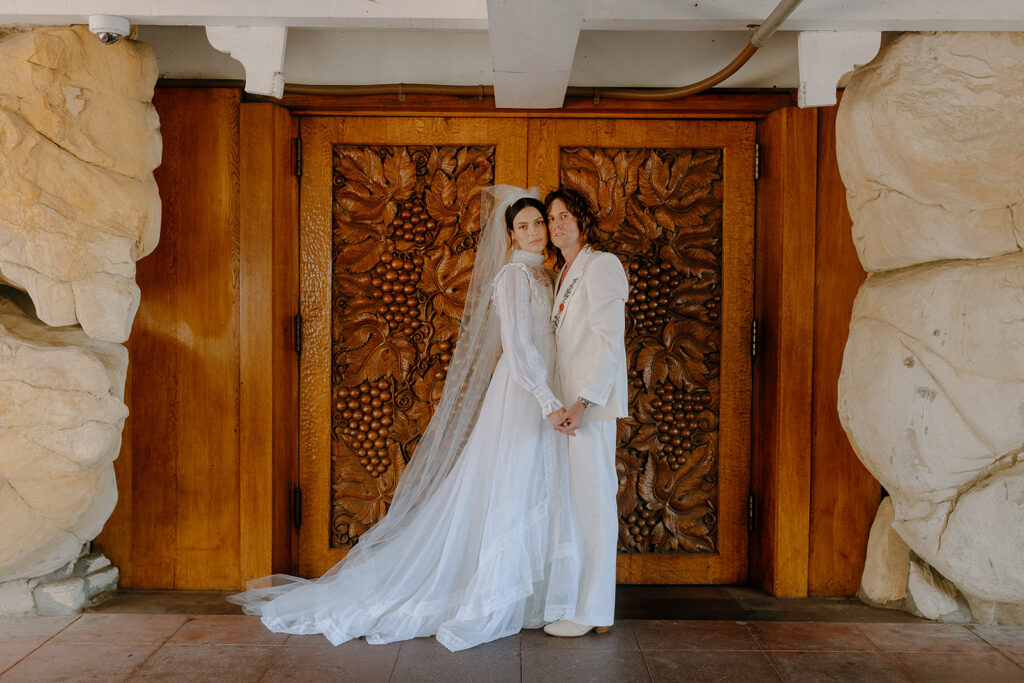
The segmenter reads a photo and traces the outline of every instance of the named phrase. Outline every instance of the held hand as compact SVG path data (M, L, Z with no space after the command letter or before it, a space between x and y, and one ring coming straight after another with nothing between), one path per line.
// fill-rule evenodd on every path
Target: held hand
M567 434L571 436L575 436L574 427L566 427L565 421L567 413L566 409L563 407L547 416L548 421L556 431Z
M585 408L578 400L569 409L565 411L560 425L556 426L556 430L573 436L575 435L575 431L581 424L583 415Z
M557 432L565 434L569 436L575 436L575 429L577 428L577 424L570 418L562 420L564 421L559 424L554 426L554 428Z
M551 425L557 429L564 419L567 410L563 407L552 413L547 416L547 419Z

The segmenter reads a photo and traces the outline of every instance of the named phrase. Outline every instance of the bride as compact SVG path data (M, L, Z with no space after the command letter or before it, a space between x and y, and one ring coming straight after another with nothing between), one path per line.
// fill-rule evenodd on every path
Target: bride
M500 185L484 191L478 248L457 344L442 397L398 485L388 514L364 535L344 559L315 581L276 574L250 583L246 592L229 597L273 631L298 634L322 633L335 645L364 635L369 643L384 643L431 635L450 650L460 650L574 615L579 561L565 501L569 494L564 438L552 430L566 410L552 391L554 340L549 321L553 293L551 279L543 264L548 239L543 206L536 192Z

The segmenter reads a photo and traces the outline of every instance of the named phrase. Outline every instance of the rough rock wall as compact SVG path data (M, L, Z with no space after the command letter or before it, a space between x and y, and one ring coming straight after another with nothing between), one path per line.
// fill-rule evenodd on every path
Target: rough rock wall
M0 483L0 583L18 579L31 579L49 574L77 558L83 545L99 534L117 499L113 464L120 447L123 424L128 412L122 398L129 354L120 344L91 339L76 327L51 328L26 315L12 303L0 300Z
M903 34L885 46L872 63L857 70L844 94L837 121L837 155L848 197L855 242L868 277L857 297L838 390L841 420L860 458L891 495L892 524L877 523L872 531L874 547L892 546L878 536L894 530L910 548L902 560L870 552L861 595L870 601L893 604L892 582L878 579L885 571L908 577L902 605L931 618L1017 621L1024 603L1024 336L1024 116L1024 33L962 33Z
M141 295L135 281L135 262L155 248L159 235L160 201L152 170L159 164L162 151L158 118L151 102L158 68L150 47L128 39L104 46L84 27L38 29L0 37L0 286L0 338L0 614L74 612L96 593L116 587L117 571L103 558L88 554L88 543L99 533L117 501L113 462L118 453L127 408L123 401L128 351L119 343L127 340Z
M84 27L44 29L11 35L0 41L0 280L29 293L41 321L53 326L79 325L94 339L121 342L126 341L141 296L134 280L135 262L154 248L159 235L160 201L152 171L159 163L162 151L158 118L151 103L157 72L155 56L146 44L125 40L111 46L103 45Z

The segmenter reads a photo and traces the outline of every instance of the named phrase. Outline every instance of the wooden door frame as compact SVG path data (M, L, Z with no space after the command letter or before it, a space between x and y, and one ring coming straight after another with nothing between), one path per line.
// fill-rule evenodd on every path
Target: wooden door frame
M275 573L292 573L297 553L293 531L294 487L298 457L297 395L299 386L294 322L298 309L298 182L293 170L293 143L297 123L287 110L269 103L242 103L239 114L239 329L239 408L241 577L242 583Z
M301 576L318 576L341 560L347 551L330 547L332 487L331 385L332 321L333 226L331 197L333 172L331 140L348 139L368 144L397 145L423 144L424 140L444 139L447 144L459 145L485 142L496 145L495 184L524 185L526 180L526 122L514 118L472 117L444 118L435 116L428 120L412 121L405 117L346 117L304 117L300 127L305 141L303 180L318 189L300 196L300 291L305 343L300 362L299 413L299 456L313 454L298 463L298 476L307 504L304 520L312 530L299 534L297 566Z
M530 119L531 163L529 185L544 188L558 184L561 150L568 148L615 148L718 149L722 155L721 296L718 390L717 505L717 552L687 554L622 552L617 557L617 576L621 583L656 584L689 582L713 584L746 582L749 567L747 505L750 477L750 449L751 371L750 338L753 287L755 123L741 120L691 120L658 118L619 120L547 117Z
M582 98L568 101L563 109L543 111L496 111L492 100L435 96L411 97L400 103L393 97L359 97L288 95L275 106L290 110L293 131L298 117L307 115L370 116L490 116L750 120L757 121L759 144L771 153L762 156L762 179L756 186L755 310L759 327L759 352L753 364L754 400L751 459L754 530L750 538L749 580L775 595L806 596L810 509L811 379L814 364L808 344L813 337L815 201L814 190L803 179L813 177L816 166L814 110L796 110L794 92L765 93L711 93L676 102L590 101ZM259 513L242 519L243 535L264 538L267 524L282 530L280 519L253 498L266 495L269 484L275 500L290 499L296 479L274 474L274 456L261 455L257 485L242 487L242 507ZM282 552L290 555L293 571L298 561L292 534L272 533L270 551L264 545L242 551L250 555L245 578L267 573L266 567L277 569ZM290 197L291 206L298 207L297 182L292 189L273 187L274 197ZM274 143L276 156L292 158L291 142L277 138ZM293 229L297 222L275 216L275 229ZM243 353L243 363L259 363L257 357ZM275 330L256 330L253 334L274 336ZM242 187L252 188L243 171ZM773 258L763 258L766 248Z

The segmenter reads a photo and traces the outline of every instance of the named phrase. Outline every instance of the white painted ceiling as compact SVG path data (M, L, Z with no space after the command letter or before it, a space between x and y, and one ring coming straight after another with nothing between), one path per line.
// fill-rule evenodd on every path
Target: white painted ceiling
M251 91L269 93L286 83L318 84L429 83L460 85L494 85L499 106L534 107L559 106L566 86L629 87L676 87L704 78L724 66L747 44L751 25L761 24L776 6L775 0L159 0L0 0L0 24L56 25L88 22L90 13L127 17L139 30L139 37L154 46L163 78L247 79ZM797 88L814 79L820 92L832 91L840 74L874 55L871 35L884 31L923 30L1024 30L1024 0L804 0L759 53L721 87L748 88ZM205 27L218 27L217 46L235 57L211 48ZM816 40L798 39L800 33L834 31L836 37L818 36Z

